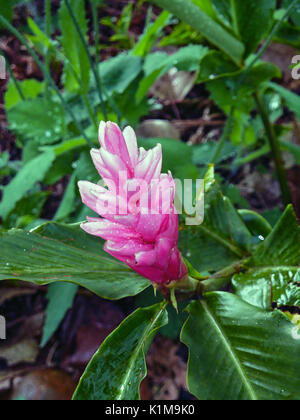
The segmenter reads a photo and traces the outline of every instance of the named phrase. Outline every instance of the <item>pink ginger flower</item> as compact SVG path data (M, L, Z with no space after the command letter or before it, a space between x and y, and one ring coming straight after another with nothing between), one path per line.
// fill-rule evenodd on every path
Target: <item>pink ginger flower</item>
M160 144L148 151L142 148L138 149L136 135L131 127L127 127L123 133L116 124L110 122L106 123L101 122L99 130L100 149L91 149L91 155L95 166L108 188L85 181L79 181L79 187L83 203L99 214L100 218L90 218L80 226L88 233L100 237L106 240L104 249L115 258L123 262L139 274L157 284L165 284L182 279L186 276L188 270L177 247L178 239L178 216L174 207L175 184L171 174L161 174L162 162L162 152Z

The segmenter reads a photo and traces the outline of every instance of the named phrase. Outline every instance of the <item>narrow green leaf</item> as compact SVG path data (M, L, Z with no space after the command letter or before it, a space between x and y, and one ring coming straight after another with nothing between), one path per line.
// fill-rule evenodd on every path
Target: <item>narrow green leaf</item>
M168 24L170 19L170 15L167 11L163 11L153 24L147 27L145 32L140 38L138 42L133 50L133 54L138 56L145 57L150 51L154 43L159 36L163 28Z
M58 328L60 324L64 318L67 312L71 308L79 286L69 283L55 283L50 285L47 294L48 304L46 312L46 319L43 331L43 335L42 340L40 346L43 347L46 345Z
M64 1L62 1L61 6L58 13L60 26L62 34L61 38L64 54L67 58L81 82L82 93L86 93L88 92L90 77L90 64L88 56L78 33L75 27L67 7ZM85 13L85 3L81 0L72 0L72 9L75 17L85 37L88 28ZM70 71L66 65L65 70L65 86L68 91L73 92L79 89L78 82L71 71Z
M203 35L206 39L226 53L234 61L238 64L241 63L244 52L244 47L242 43L235 38L220 25L198 7L190 0L151 0L159 6L167 10L183 21L189 24Z
M71 214L74 210L74 203L76 196L76 172L74 172L71 177L69 181L68 185L65 191L63 198L57 211L54 217L54 221L59 221L64 219Z
M117 329L106 339L92 359L81 379L73 398L75 400L135 400L139 399L139 390L140 384L146 375L146 369L145 356L157 330L168 323L168 318L164 303L159 303L147 308L140 308L123 321Z
M182 331L181 340L188 346L190 353L188 368L188 388L199 400L298 400L300 396L300 381L298 372L300 367L300 340L296 340L294 332L295 326L280 312L268 312L244 302L240 298L229 293L218 292L206 294L204 301L192 302L189 307L190 315Z

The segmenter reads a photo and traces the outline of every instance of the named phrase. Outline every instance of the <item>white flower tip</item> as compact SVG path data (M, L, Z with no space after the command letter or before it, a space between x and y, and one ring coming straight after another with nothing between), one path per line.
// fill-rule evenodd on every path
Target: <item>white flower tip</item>
M105 137L106 123L103 121L101 121L99 127L98 133L99 137L99 141L101 145L104 143Z

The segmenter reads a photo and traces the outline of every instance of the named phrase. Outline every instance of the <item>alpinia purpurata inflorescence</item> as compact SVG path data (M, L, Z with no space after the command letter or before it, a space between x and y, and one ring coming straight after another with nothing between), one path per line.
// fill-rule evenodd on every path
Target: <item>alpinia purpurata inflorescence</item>
M85 181L78 182L83 203L89 207L98 214L101 218L90 218L81 226L87 233L101 237L106 240L104 250L117 259L125 263L136 272L157 284L165 284L184 278L187 274L187 268L177 247L178 239L178 215L174 206L175 184L171 174L162 174L162 150L159 144L154 148L148 151L142 148L138 148L136 136L132 128L128 127L122 132L116 124L110 122L106 123L101 122L99 130L100 149L91 149L91 155L95 166L106 184L107 188Z

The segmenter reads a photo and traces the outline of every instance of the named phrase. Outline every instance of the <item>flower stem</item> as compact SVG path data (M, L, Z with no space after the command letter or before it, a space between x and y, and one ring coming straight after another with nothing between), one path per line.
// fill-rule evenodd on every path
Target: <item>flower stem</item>
M99 51L99 28L98 15L98 11L97 6L95 1L91 0L90 2L92 10L93 22L94 31L95 49L96 65L98 65L99 61L99 55L98 57Z
M245 69L245 76L246 76L253 66L254 66L264 53L272 42L274 37L284 21L289 16L293 9L299 1L300 0L293 0L289 6L287 8L285 13L281 18L274 26L267 39L264 44L263 44L254 58Z
M45 25L46 35L49 39L51 35L51 0L45 0ZM48 48L47 50L45 60L45 62L46 68L50 75L50 52ZM48 98L50 94L51 90L49 88L49 84L47 80L45 82L45 94L46 98Z
M218 291L227 286L231 281L232 276L242 271L244 264L247 259L245 259L231 265L216 273L210 277L202 281L201 282L201 294L206 293L214 291Z
M286 171L284 165L279 143L273 126L270 121L266 107L263 99L259 93L255 93L255 100L260 114L265 128L266 133L271 149L272 154L276 169L277 174L281 189L283 202L287 205L292 203L292 198L288 182Z
M230 113L226 122L224 129L223 134L219 142L218 147L214 155L211 163L213 164L217 163L217 162L219 158L222 153L225 143L228 138L229 137L232 125L233 115L234 109L235 108L231 107Z
M26 100L24 95L21 87L19 82L18 81L15 76L8 60L6 56L3 54L4 57L6 61L6 67L10 77L11 77L12 80L22 101Z

